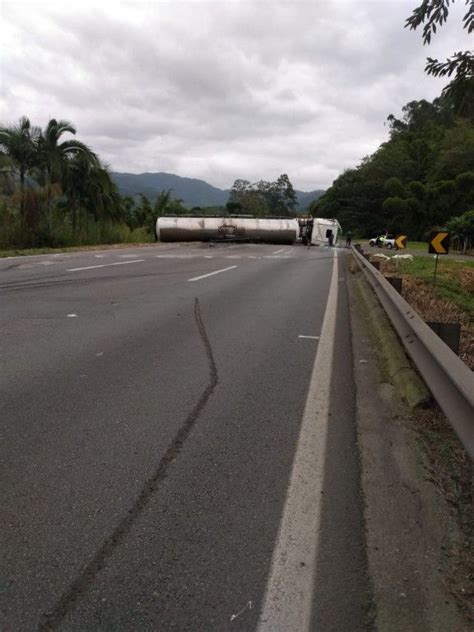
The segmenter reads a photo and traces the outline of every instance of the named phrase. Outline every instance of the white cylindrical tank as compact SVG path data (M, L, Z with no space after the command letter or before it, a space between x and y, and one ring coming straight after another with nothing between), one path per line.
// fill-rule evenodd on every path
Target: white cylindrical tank
M295 242L298 236L299 228L297 220L290 218L264 218L220 217L181 217L159 217L156 224L156 235L158 240L162 242L232 240L237 240L281 244L291 244Z

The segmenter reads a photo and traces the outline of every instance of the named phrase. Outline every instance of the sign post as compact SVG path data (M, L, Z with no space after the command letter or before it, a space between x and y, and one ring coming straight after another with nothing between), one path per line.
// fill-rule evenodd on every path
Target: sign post
M437 272L438 264L439 254L436 254L435 257L435 265L434 272L433 285L433 289L434 291L436 286Z
M436 285L437 272L439 255L446 255L449 253L450 237L449 232L441 231L432 233L430 239L428 252L431 254L435 254L435 265L433 283L433 289Z

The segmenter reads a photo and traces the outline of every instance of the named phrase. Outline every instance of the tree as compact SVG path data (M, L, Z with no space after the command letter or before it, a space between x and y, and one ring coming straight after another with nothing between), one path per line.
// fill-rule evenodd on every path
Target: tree
M135 201L133 197L129 196L122 197L122 202L124 221L128 227L131 232L138 227L135 209Z
M444 61L428 57L425 68L425 72L436 77L455 76L443 90L443 95L451 104L455 112L463 116L474 117L474 54L469 51L454 52L453 56ZM414 9L410 17L406 19L405 27L415 30L423 24L423 45L430 44L432 35L436 33L438 27L443 25L447 21L451 0L422 0L421 4ZM470 33L474 31L474 3L470 0L465 0L468 9L463 19L463 28Z
M30 120L26 117L22 117L19 121L18 125L6 126L0 126L0 150L2 154L10 159L10 165L13 172L18 174L20 182L20 213L23 220L24 214L25 202L24 198L25 186L25 179L28 173L37 163L37 143L40 133L40 129L31 125Z
M241 202L237 202L229 201L226 204L226 210L228 214L240 214L242 211L242 207L240 203Z
M247 180L240 179L236 179L231 189L229 196L229 201L232 202L239 203L241 198L249 191L250 191L252 186L250 182Z
M61 182L64 172L66 168L68 159L73 157L79 153L85 154L91 162L97 162L97 157L93 153L88 146L75 139L60 142L61 137L66 133L76 134L76 129L70 122L62 120L51 119L48 124L45 130L40 132L37 142L38 150L38 161L40 168L44 171L46 187L52 185L50 184Z
M169 212L168 209L172 199L171 194L171 189L165 191L164 190L159 193L156 199L154 206L154 215L157 217L164 215Z
M104 185L108 186L107 177L99 174L99 165L97 157L86 145L75 139L60 142L61 137L66 133L76 134L76 129L69 121L51 119L48 123L46 129L40 132L37 141L37 162L40 172L39 177L46 190L46 217L49 231L51 231L51 199L55 191L59 190L57 186L53 190L53 185L59 185L61 188L63 183L67 178L68 163L79 155L83 154L84 161L89 161L97 178L103 177ZM100 187L96 181L95 185Z
M256 216L275 215L287 215L295 211L297 203L297 198L293 187L287 175L283 174L274 182L270 182L262 180L252 184L246 180L237 179L234 183L229 196L229 203L234 204L239 204L242 211Z
M13 174L15 168L15 164L13 160L8 156L0 152L0 192L5 195L12 195L15 190L15 184Z
M289 179L287 174L281 174L275 183L272 183L270 190L270 194L272 202L270 206L273 214L287 215L295 210L297 203L297 199L295 191Z
M474 170L474 127L469 119L453 115L451 107L443 96L430 103L424 100L410 102L403 107L403 116L400 120L390 115L390 139L379 147L374 154L363 159L359 166L340 175L320 199L309 208L313 215L324 217L336 217L345 226L349 226L363 236L371 236L380 229L403 230L412 239L419 239L434 225L444 226L449 219L474 207L474 193L471 174Z
M233 204L239 204L242 214L251 214L257 216L264 216L268 214L270 210L266 198L266 191L269 184L264 181L252 184L248 180L236 179L232 187L229 196L229 202Z
M446 227L452 234L453 239L459 242L460 250L465 254L474 244L474 208L460 216L454 217L447 223Z

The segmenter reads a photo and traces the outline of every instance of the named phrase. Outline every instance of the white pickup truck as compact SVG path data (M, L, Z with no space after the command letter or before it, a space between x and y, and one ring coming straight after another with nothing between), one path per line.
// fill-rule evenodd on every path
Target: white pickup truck
M369 246L374 247L378 247L382 248L383 247L390 249L395 248L395 237L389 234L387 235L381 235L375 238L369 239Z

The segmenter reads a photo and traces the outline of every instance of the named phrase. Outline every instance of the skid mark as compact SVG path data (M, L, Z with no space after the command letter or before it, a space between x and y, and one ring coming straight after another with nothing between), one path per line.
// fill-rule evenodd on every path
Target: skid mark
M162 458L152 476L148 479L134 503L124 516L115 529L105 540L95 554L91 561L85 565L79 575L75 578L50 611L41 617L39 628L40 632L45 632L58 629L66 615L74 609L100 571L104 567L116 548L120 546L147 505L160 483L166 476L169 467L179 454L185 442L218 383L218 373L211 346L201 315L199 299L195 297L194 308L194 318L208 359L209 373L209 381L197 403L189 414Z

